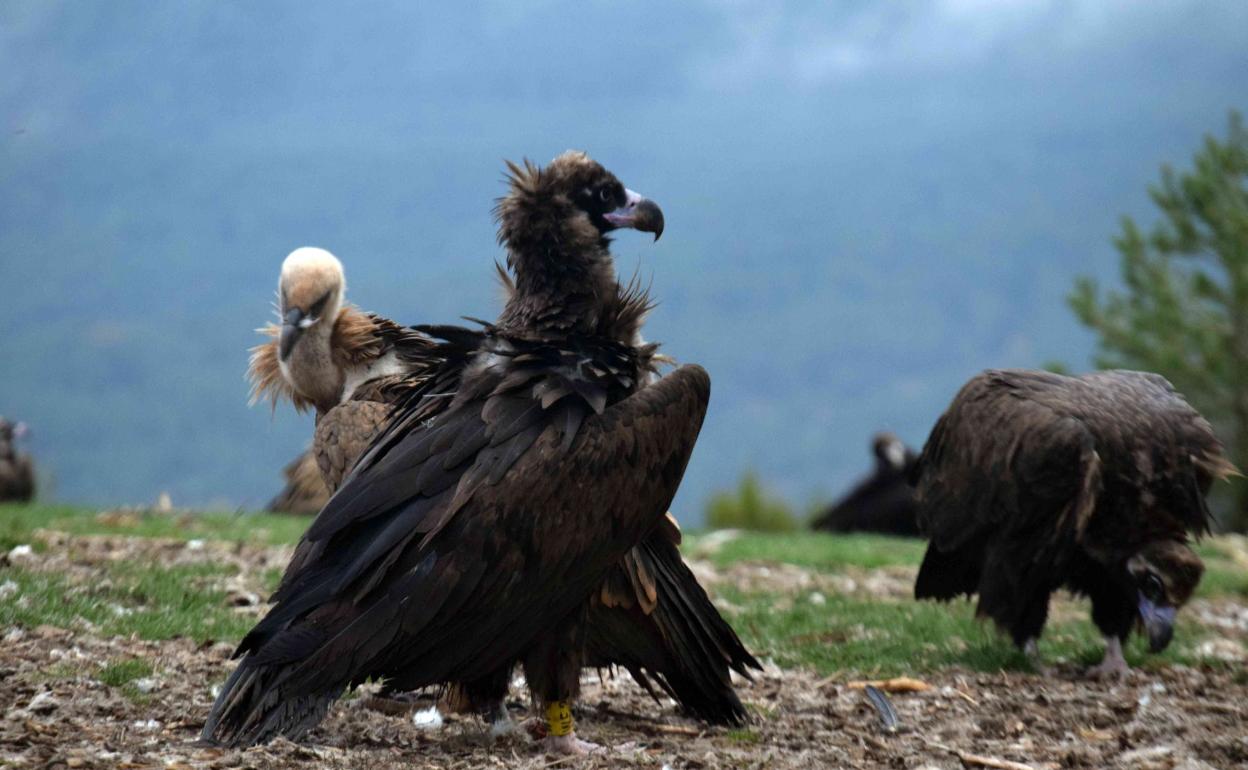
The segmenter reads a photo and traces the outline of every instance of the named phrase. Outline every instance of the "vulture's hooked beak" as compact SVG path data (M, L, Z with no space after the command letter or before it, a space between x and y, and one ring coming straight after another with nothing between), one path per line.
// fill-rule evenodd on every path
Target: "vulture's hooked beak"
M661 209L655 203L633 191L626 189L626 202L623 206L603 215L604 219L617 228L631 228L639 231L653 233L655 242L660 238L664 228L664 219Z
M1176 608L1168 606L1160 606L1140 595L1138 607L1140 616L1148 636L1150 652L1155 653L1163 651L1171 641L1173 633L1173 625L1176 613Z
M301 308L293 307L286 310L283 314L279 337L279 358L284 362L290 355L294 346L302 334L315 320L307 318L305 313Z

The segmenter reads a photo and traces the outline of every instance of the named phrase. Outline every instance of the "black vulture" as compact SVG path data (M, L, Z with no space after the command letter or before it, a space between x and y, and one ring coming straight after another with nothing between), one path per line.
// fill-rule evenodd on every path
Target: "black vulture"
M25 423L13 423L0 416L0 502L27 502L33 499L35 492L35 477L33 461L29 455L18 450L17 443L28 432Z
M627 553L663 520L698 436L709 398L709 376L691 364L637 389L652 374L656 346L633 344L644 301L621 306L607 232L626 226L660 235L663 215L655 204L624 188L615 177L582 153L565 153L545 168L510 165L510 190L496 210L516 289L495 324L486 325L481 343L449 392L440 372L428 377L397 406L394 416L304 535L278 588L271 611L242 641L236 653L243 658L221 692L203 729L204 739L242 746L282 735L297 740L319 721L344 689L372 677L404 690L453 681L486 692L521 661L531 690L551 719L550 748L566 752L587 750L565 717L579 686L589 600Z
M1188 540L1209 530L1210 515L1205 498L1213 480L1235 473L1211 427L1159 374L1114 370L1072 377L1039 371L991 370L969 380L934 427L915 468L920 527L931 540L916 580L915 597L943 599L979 593L977 614L991 618L1030 654L1045 623L1050 594L1061 586L1091 599L1093 621L1106 638L1106 655L1091 675L1125 674L1122 642L1138 622L1147 634L1151 651L1158 652L1169 644L1176 611L1191 597L1204 567Z
M383 426L394 403L409 399L409 391L437 371L439 393L454 391L471 354L487 340L482 332L453 326L425 326L430 335L345 306L332 333L319 331L315 322L283 351L279 351L277 326L261 330L272 339L252 350L250 376L254 385L253 400L308 399L316 391L339 392L340 403L316 402L317 420L311 455L320 465L317 481L332 494ZM731 685L730 669L745 675L759 666L715 608L679 554L680 529L670 517L617 565L590 601L585 663L593 667L623 667L654 696L664 690L690 715L717 724L740 724L749 716ZM327 316L340 304L345 280L340 263L326 252L302 248L284 261L278 291L278 316L289 316L289 307L328 296ZM481 712L487 719L500 720L506 717L504 702L510 677L501 676L486 687L456 688L447 700L462 708ZM649 306L635 284L619 285L604 314L628 320L613 335L631 343ZM506 299L515 291L510 277L500 265L499 272ZM422 407L427 420L450 400L443 398ZM342 349L368 352L349 356Z
M812 523L811 528L833 532L873 532L912 537L919 536L914 495L909 479L917 455L896 436L888 432L879 432L874 437L871 445L877 463L874 471L855 485L846 495L823 511Z

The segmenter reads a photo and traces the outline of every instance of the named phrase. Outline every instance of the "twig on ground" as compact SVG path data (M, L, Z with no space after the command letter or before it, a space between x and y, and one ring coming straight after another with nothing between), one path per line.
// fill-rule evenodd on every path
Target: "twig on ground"
M895 747L884 741L871 735L848 726L842 728L842 731L857 738L866 744L880 751L888 752L895 750Z
M1035 766L1014 761L973 754L929 739L924 739L928 746L951 754L958 757L961 762L966 766L991 768L995 770L1041 770Z
M821 690L839 681L843 676L843 672L838 670L818 681L815 685L815 690Z
M860 680L848 682L846 686L851 689L864 689L868 687L874 687L882 691L895 693L902 692L921 692L931 689L931 685L921 680L909 677L897 677L886 680Z

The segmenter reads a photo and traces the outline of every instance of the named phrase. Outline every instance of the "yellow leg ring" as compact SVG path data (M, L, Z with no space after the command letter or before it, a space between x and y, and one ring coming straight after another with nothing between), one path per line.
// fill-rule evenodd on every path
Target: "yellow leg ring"
M574 727L574 722L569 702L563 701L553 701L546 706L546 717L550 735L558 737L572 734Z

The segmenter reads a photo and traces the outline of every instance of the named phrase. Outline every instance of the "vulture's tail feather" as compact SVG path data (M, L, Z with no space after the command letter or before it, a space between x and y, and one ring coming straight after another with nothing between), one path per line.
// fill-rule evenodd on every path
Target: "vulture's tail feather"
M636 607L630 612L601 608L590 621L590 657L626 667L638 682L653 694L652 682L662 688L692 716L714 724L740 725L750 717L731 685L731 669L748 678L750 669L762 670L757 660L748 652L728 623L722 618L681 557L675 545L662 536L650 536L633 552L654 580L658 600L652 612L646 616Z
M212 708L201 735L201 740L229 747L244 747L269 741L280 736L297 741L321 721L342 690L294 696L286 692L282 680L287 666L254 664L254 654L243 659L224 685Z

